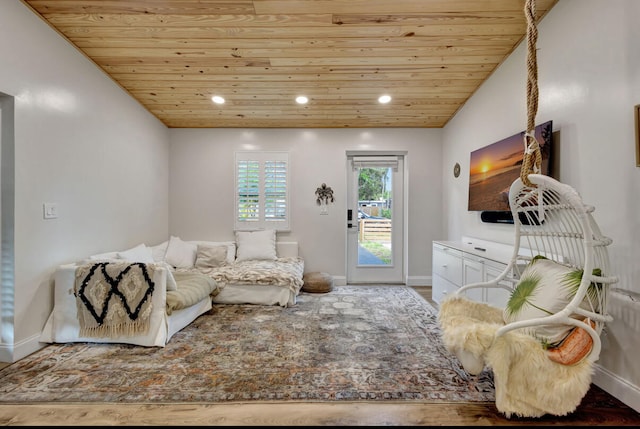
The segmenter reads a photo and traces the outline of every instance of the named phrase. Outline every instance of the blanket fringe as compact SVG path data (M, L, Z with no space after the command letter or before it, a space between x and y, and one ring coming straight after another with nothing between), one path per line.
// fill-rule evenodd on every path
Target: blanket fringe
M81 337L102 338L130 337L148 333L150 326L149 318L148 320L110 325L102 325L90 327L81 327L79 333Z

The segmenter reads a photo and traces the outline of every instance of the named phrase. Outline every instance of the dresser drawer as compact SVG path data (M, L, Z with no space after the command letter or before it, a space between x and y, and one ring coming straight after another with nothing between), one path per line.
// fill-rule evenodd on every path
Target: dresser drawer
M462 282L462 252L456 249L455 249L435 244L433 246L433 259L432 268L433 274L441 277L456 285L460 285Z
M432 278L432 298L437 304L441 304L443 299L448 295L452 294L456 292L458 288L458 286L441 277L436 274L434 274Z

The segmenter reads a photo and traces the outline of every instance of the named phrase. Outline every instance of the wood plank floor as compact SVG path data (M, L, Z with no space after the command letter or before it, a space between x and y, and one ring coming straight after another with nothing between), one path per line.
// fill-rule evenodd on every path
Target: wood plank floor
M316 402L294 403L227 403L223 404L185 403L158 404L68 403L38 403L0 404L0 425L53 426L76 426L139 425L164 426L200 425L219 426L431 426L517 426L528 425L552 426L640 426L640 414L636 412L594 385L576 411L569 416L532 419L515 418L507 419L499 413L493 404L462 403L350 402L328 403ZM425 299L435 305L431 300L431 287L414 287Z

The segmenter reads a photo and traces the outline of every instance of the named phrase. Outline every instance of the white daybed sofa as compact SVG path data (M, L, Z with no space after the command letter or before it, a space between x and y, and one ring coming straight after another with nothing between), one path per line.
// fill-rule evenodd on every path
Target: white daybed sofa
M213 298L213 303L224 304L247 304L291 306L296 305L296 300L302 286L304 266L302 259L298 255L298 242L277 242L276 247L278 256L276 260L270 261L254 260L234 262L232 266L222 267L209 273L215 279L220 290Z
M145 266L154 268L151 278L154 286L151 296L151 313L149 317L149 327L146 332L134 335L100 336L80 336L80 324L78 316L78 304L74 291L77 269L84 264L94 264L105 262L135 263L136 257L130 259L118 258L118 254L124 255L131 251L140 252L147 248L150 256L152 251L143 244L127 251L95 255L86 260L76 263L62 265L57 268L54 275L54 307L39 338L39 342L50 343L83 342L116 343L163 347L175 333L184 328L199 316L212 308L211 295L216 293L217 287L213 281L201 282L194 288L192 283L179 288L182 281L180 276L174 277L170 269L166 264L148 260L144 262Z
M168 240L158 245L150 247L142 244L123 252L110 252L94 255L78 263L62 265L55 272L54 308L40 336L40 341L48 343L81 342L124 343L145 346L164 346L174 334L184 328L199 316L212 308L212 303L223 304L247 304L293 306L303 284L304 261L298 255L298 242L275 242L275 231L237 232L235 242L185 241L173 236ZM140 262L154 267L153 281L156 286L151 301L152 311L149 331L142 335L124 335L98 338L80 335L78 301L74 293L77 269L85 263L119 262ZM191 288L187 291L192 295L183 298L184 290L180 287L181 279L194 273L210 280L212 285L207 293L202 292L203 286L198 288L197 303Z
M259 231L236 231L236 241L222 242L192 241L183 241L176 237L171 237L168 244L164 243L160 246L167 246L163 260L176 268L176 272L185 271L194 271L208 275L216 281L219 290L213 296L213 303L224 304L246 304L292 306L296 304L296 299L303 285L304 262L298 253L298 242L277 242L274 230L261 230Z

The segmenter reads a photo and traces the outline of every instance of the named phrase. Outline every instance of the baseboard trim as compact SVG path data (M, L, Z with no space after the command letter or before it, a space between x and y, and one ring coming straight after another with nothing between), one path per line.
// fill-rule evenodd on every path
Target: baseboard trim
M34 334L34 335L16 344L4 344L0 345L0 362L7 363L13 363L41 349L47 345L39 341L40 334Z
M615 374L597 364L596 363L593 379L593 383L611 395L627 405L636 411L640 413L640 387L633 385Z
M407 278L406 286L432 286L432 276L411 276ZM334 285L339 286L345 286L347 283L345 276L333 276Z
M432 276L409 276L407 279L407 285L410 286L431 286L432 284Z
M0 362L5 363L12 363L13 361L13 346L9 344L0 344Z
M346 276L333 276L334 285L339 286L344 286L347 284L346 280Z

